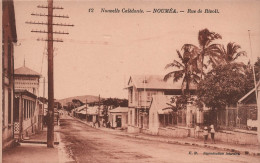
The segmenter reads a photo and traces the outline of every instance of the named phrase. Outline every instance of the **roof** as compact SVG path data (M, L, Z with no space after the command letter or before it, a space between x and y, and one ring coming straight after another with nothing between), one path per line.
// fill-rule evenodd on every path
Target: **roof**
M76 113L77 112L80 112L81 110L85 110L86 106L87 105L85 105L75 108Z
M26 90L20 89L15 89L15 94L21 94L26 95L30 97L32 97L36 99L37 97L37 96L30 92Z
M254 92L258 90L257 89L260 85L260 81L257 82L259 83L257 83L255 88L254 88L241 98L238 100L238 103L240 103L248 97L253 93L256 93Z
M181 89L182 84L182 80L176 81L178 82L173 82L172 80L164 81L164 76L162 75L133 75L132 77L131 75L128 83L128 87L130 87L134 86L138 89L139 88L144 89L169 89L167 90ZM195 85L192 84L190 87L190 89L196 89Z
M111 113L123 113L128 112L128 107L118 107L116 108L108 111Z
M151 110L157 111L158 114L169 114L167 113L172 112L172 109L166 109L172 106L168 104L172 103L171 102L171 97L173 96L161 95L154 95L152 101L151 105L150 110L153 109Z
M88 107L87 110L87 114L90 115L97 115L98 113L98 106L93 106L95 107Z
M22 75L35 76L39 76L40 78L41 74L40 74L35 71L30 69L30 68L24 66L19 68L18 68L14 70L14 74L17 75Z

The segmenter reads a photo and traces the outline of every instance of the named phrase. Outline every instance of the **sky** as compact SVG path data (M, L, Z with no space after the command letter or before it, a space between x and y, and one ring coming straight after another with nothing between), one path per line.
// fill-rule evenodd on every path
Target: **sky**
M177 58L176 50L180 50L183 44L190 43L198 46L198 31L207 28L211 31L216 32L222 35L222 39L215 42L221 43L225 45L229 42L235 42L241 46L243 51L248 52L248 57L241 57L240 61L248 62L249 57L254 63L260 52L260 5L259 1L206 1L149 1L110 1L70 0L58 0L54 2L54 6L62 6L64 10L54 10L54 14L61 15L69 15L69 19L54 18L54 22L75 24L75 27L54 27L54 31L60 31L69 32L69 35L54 35L54 38L60 38L65 41L61 43L54 42L54 94L56 99L60 99L73 96L88 95L99 95L102 97L110 97L127 98L127 91L124 89L131 75L142 75L146 74L165 75L169 70L164 69L165 65ZM47 1L14 0L18 41L15 47L15 69L23 66L25 59L25 65L30 68L42 74L47 79L47 42L35 40L38 38L46 38L46 34L35 33L29 32L33 29L42 30L47 29L44 25L33 25L24 23L27 21L47 21L47 17L40 17L32 16L31 13L47 13L46 9L37 8L37 5L46 5ZM110 9L141 9L145 12L140 14L128 13L101 13L101 8ZM183 12L167 14L147 12L157 8L161 9L172 8ZM199 9L218 9L218 14L210 13L187 13L188 9L198 10ZM41 78L40 89L40 96L43 96L43 78ZM250 30L252 49L252 54L250 48L249 34L248 30ZM88 11L91 8L95 9L93 13Z

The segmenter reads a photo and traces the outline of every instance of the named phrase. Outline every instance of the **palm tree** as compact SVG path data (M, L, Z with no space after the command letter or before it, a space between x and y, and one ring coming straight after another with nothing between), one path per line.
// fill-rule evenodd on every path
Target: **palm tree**
M204 62L204 58L206 55L210 56L211 54L209 49L207 49L211 46L211 42L217 39L222 39L222 36L219 34L214 32L210 32L207 28L204 29L199 31L198 37L199 45L201 49L201 52L199 58L200 56L199 60L201 61L200 70L201 68L201 77L202 79L203 72Z
M229 42L227 45L226 49L225 49L224 45L216 44L211 44L213 45L209 46L208 51L207 53L211 53L212 58L211 56L210 62L215 66L221 64L228 64L232 63L238 58L241 56L246 56L246 52L244 51L239 51L240 48L241 50L241 46L233 42Z
M198 71L197 66L197 60L196 60L198 55L196 54L200 51L199 50L197 47L190 44L185 44L182 48L181 50L183 50L183 56L177 49L177 54L181 62L174 60L173 61L173 62L166 65L165 69L167 69L171 67L176 68L178 69L168 73L164 76L164 80L166 81L170 78L172 77L175 82L181 79L182 78L183 79L182 84L182 92L184 95L184 86L186 87L185 89L187 94L190 95L190 85L192 82L198 84L200 78L197 74Z

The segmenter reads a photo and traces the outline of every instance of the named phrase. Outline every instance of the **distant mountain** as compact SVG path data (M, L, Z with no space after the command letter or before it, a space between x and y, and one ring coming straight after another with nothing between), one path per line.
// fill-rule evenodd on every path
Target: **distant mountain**
M66 105L66 103L71 102L72 102L73 99L77 99L83 102L84 103L86 102L86 98L88 103L91 102L97 102L99 101L99 97L98 96L88 95L84 95L82 96L78 96L70 97L62 99L57 100L58 103L59 101L62 105ZM101 101L103 98L100 98Z

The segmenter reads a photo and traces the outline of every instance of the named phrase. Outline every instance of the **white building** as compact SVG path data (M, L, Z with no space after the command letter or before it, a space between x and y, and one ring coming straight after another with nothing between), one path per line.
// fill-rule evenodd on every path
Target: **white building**
M30 69L31 68L26 67L24 63L24 66L16 69L14 70L15 78L15 89L18 90L26 90L31 93L37 96L38 98L39 94L39 80L41 76L41 75L35 71Z
M128 132L145 132L149 127L149 110L151 105L152 97L152 96L159 95L181 95L182 93L181 87L182 83L181 81L176 82L170 81L172 80L166 81L163 80L164 76L160 75L138 75L134 76L131 76L129 80L127 88L128 90L128 101L129 101L128 105L129 109L128 116ZM192 86L191 87L191 94L193 94L196 87Z

